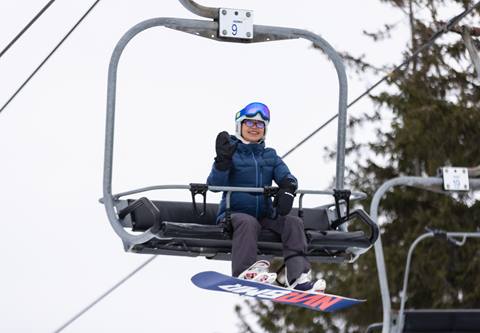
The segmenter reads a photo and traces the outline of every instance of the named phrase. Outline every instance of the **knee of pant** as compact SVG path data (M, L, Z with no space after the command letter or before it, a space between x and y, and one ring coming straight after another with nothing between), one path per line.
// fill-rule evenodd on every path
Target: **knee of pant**
M291 230L292 228L304 230L304 224L302 219L298 217L294 216L289 216L289 217L285 222Z
M242 230L254 233L256 233L260 230L260 226L258 222L256 221L246 220L248 221L242 221L241 224L238 225L236 229L242 229Z

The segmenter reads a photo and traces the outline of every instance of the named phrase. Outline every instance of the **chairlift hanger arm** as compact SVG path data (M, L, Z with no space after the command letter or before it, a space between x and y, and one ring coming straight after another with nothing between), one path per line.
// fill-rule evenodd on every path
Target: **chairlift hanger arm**
M214 19L214 20L218 19L218 14L219 8L203 6L197 3L192 0L179 0L179 1L186 9L195 14L202 17Z
M470 28L467 28L463 29L462 37L465 45L470 56L472 64L474 65L475 70L477 74L477 77L480 81L480 59L479 52L473 41L471 37L472 35L472 31ZM480 29L478 29L477 33L480 33Z

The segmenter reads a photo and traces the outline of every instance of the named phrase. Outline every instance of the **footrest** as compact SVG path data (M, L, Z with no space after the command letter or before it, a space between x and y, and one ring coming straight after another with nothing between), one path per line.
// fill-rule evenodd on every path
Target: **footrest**
M338 231L321 231L307 230L306 232L308 244L316 245L342 247L349 247L368 248L371 244L370 240L365 235L363 231L346 232Z
M229 235L225 231L224 226L220 224L218 225L205 225L201 224L187 223L167 222L163 221L161 225L161 229L157 236L164 238L188 238L211 239L226 240L230 239Z

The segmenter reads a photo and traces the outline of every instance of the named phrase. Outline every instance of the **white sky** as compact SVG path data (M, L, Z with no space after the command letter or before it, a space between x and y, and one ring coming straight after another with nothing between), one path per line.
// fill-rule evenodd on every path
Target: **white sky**
M149 257L124 253L121 243L109 225L103 206L97 202L102 193L102 181L107 72L111 52L123 33L138 22L153 17L197 18L174 0L109 1L103 0L0 116L0 199L2 210L2 226L0 290L0 332L51 332ZM219 43L156 27L137 36L126 49L119 66L114 175L114 192L156 184L183 184L206 181L214 154L214 138L220 130L234 130L233 114L250 101L264 101L273 113L266 144L275 147L280 155L337 112L337 78L332 65L305 41L274 42L262 45L243 45ZM236 331L237 319L232 308L242 300L236 296L200 290L191 284L190 277L199 271L212 270L229 273L230 263L203 259L160 256L146 268L70 326L64 332L143 332L150 331L211 333ZM399 14L377 0L312 1L298 0L228 1L203 1L203 5L254 9L255 24L302 28L319 34L339 50L357 54L368 53L368 59L379 64L398 63L406 37L406 22L402 23L395 41L376 45L361 35L363 30L376 31L390 16L390 23L401 20ZM94 1L60 1L56 2L0 61L0 104L4 103ZM304 189L327 189L335 170L335 164L325 162L323 148L335 144L337 123L331 125L285 160ZM0 1L0 49L4 47L45 4L46 0ZM350 81L349 101L359 95L374 79L366 78L364 82ZM155 197L189 200L189 193L172 192ZM368 111L371 106L366 99L350 110L356 112ZM318 204L318 198L309 199L308 204Z

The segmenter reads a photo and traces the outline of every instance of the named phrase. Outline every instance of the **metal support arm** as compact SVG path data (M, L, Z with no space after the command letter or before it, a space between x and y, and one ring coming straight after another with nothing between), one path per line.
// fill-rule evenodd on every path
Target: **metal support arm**
M477 50L472 40L471 36L470 29L464 26L464 30L462 34L462 37L469 54L477 75L477 79L480 80L480 58Z
M219 8L203 6L198 4L192 0L179 0L180 3L188 10L193 13L202 17L214 19L214 20L218 19L218 12Z

